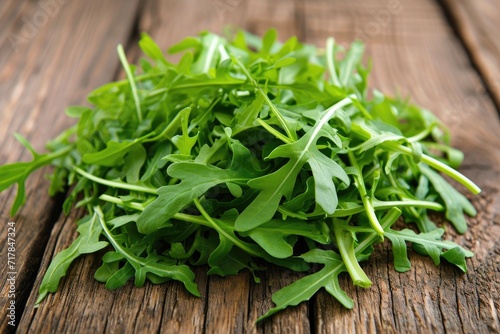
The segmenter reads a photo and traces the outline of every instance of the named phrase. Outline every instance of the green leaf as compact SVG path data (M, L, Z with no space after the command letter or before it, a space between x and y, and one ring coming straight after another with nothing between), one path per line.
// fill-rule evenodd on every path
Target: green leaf
M57 291L60 281L66 274L70 266L81 254L77 251L83 239L77 238L69 247L59 252L52 260L44 276L41 284L39 290L37 299L34 306L37 307L49 293L53 293Z
M433 185L435 190L440 196L446 207L446 217L453 225L459 233L465 233L467 229L467 222L465 218L464 212L472 216L476 215L476 211L475 209L465 196L460 193L454 188L437 173L425 165L421 164L420 167L422 172L429 180Z
M184 265L171 265L168 260L165 264L166 259L158 255L150 254L145 258L136 255L122 245L118 239L116 239L107 226L101 209L98 207L93 208L97 215L104 234L111 244L117 253L121 253L126 261L126 265L109 278L106 284L107 288L116 288L123 285L133 276L135 270L135 282L137 286L143 286L146 273L150 272L160 277L181 281L189 292L196 296L200 296L196 283L194 281L194 274L188 266Z
M145 142L154 135L154 131L144 136L133 140L125 140L121 142L111 141L108 142L105 149L98 152L83 154L83 162L90 164L95 164L103 166L112 167L123 164L125 155L134 150L139 143Z
M285 308L309 300L323 288L349 309L355 304L340 287L338 275L347 271L355 285L367 287L372 283L359 264L385 248L373 247L386 236L391 240L396 271L410 270L407 246L419 253L430 256L437 265L443 258L465 271L467 258L473 254L453 242L442 240L444 231L431 222L430 211L442 211L460 233L466 232L466 215L477 213L470 202L438 173L451 177L475 194L481 191L472 181L455 170L463 159L463 154L450 146L450 132L432 113L401 98L392 98L367 86L372 64L362 65L364 45L357 41L346 49L329 37L325 50L300 42L293 36L283 43L277 41L277 31L271 28L262 38L243 31L237 32L233 40L208 32L187 38L170 48L169 52L182 52L176 65L167 61L160 46L146 33L141 34L139 45L148 59L140 59L137 65L129 64L122 45L117 47L118 56L126 75L124 80L104 84L88 94L89 107L69 107L65 112L78 123L63 131L46 145L47 154L38 153L23 136L14 135L32 155L32 160L0 165L0 192L17 184L17 194L13 202L11 215L20 209L34 185L29 183L29 175L40 167L53 165L49 195L71 189L62 207L67 215L74 206L89 214L77 224L78 238L66 249L55 256L42 281L38 303L49 293L54 292L76 258L108 248L94 277L111 289L117 289L133 279L136 286L143 286L148 279L154 285L177 279L193 295L200 296L192 268L205 265L209 274L227 276L247 269L258 283L255 272L270 264L307 274L273 295L275 306L260 320ZM414 223L413 230L394 230L390 227L401 217L405 223Z
M264 98L262 94L257 94L256 98L248 105L244 104L242 107L237 110L234 119L236 123L233 128L233 135L236 135L240 132L244 131L257 125L257 119L263 107L264 103Z
M48 293L56 292L61 280L66 274L71 264L82 254L97 252L107 246L108 242L99 241L101 230L95 213L92 218L86 217L79 221L77 230L79 234L78 238L67 248L57 254L52 261L44 275L42 282L39 289L39 294L34 306L38 306Z
M108 245L109 242L99 241L102 231L101 226L98 221L97 215L95 213L89 223L80 224L77 230L80 234L82 240L78 248L78 252L81 254L85 254L94 253L104 248Z
M308 300L318 291L323 288L343 304L346 308L353 308L354 304L352 299L348 297L346 293L341 289L338 278L339 274L346 271L345 265L340 257L332 251L314 249L300 256L309 262L326 264L320 271L304 277L296 281L273 294L272 300L277 305L261 317L256 321L260 321L284 309L289 306L294 306L300 303Z
M160 48L156 43L147 33L143 32L139 41L139 46L144 53L151 58L157 61L164 62L162 63L167 63L167 62Z
M188 127L189 121L189 117L191 109L190 108L186 108L180 111L182 135L173 136L172 141L180 151L180 154L188 156L191 155L191 151L195 144L196 144L198 135L191 137L189 135Z
M349 104L351 99L347 98L334 105L325 112L312 129L296 142L279 146L267 157L270 159L280 157L286 157L290 159L285 165L275 172L248 182L248 186L261 191L257 197L240 215L236 221L236 230L241 231L247 231L264 223L273 217L283 196L289 199L297 177L303 165L308 162L312 170L315 183L316 202L328 213L333 214L338 202L333 177L337 177L345 183L349 183L348 177L344 170L334 161L323 155L316 147L315 143L319 137L326 135L322 131L323 126L333 117L335 111Z
M251 160L249 151L245 148L237 143L232 143L233 155L234 153L230 168L226 169L222 169L217 167L191 162L179 162L173 164L166 170L170 177L181 180L178 184L165 186L158 189L158 198L146 207L136 222L140 233L150 233L162 227L165 222L166 222L187 205L191 203L193 199L197 198L205 193L210 189L220 184L229 183L245 183L250 179L260 173L260 171L253 169L252 165L247 162Z
M418 234L408 228L401 231L390 230L386 231L385 236L390 239L393 245L393 251L395 259L395 269L402 272L406 271L410 269L410 264L407 257L406 242L411 242L422 247L425 253L425 254L429 255L437 266L440 262L440 257L442 256L451 263L454 264L464 271L466 271L465 262L465 258L473 256L473 253L450 241L442 241L441 238L444 232L444 229L437 229L433 231Z
M269 54L275 42L277 37L277 33L276 29L272 28L267 30L262 40L262 47L261 52L264 56Z
M135 270L132 265L128 262L126 262L125 265L115 272L106 280L106 285L104 286L108 289L112 290L117 289L123 286L133 277L134 277L135 271Z
M364 47L363 43L359 42L354 42L351 46L347 53L345 57L340 64L339 69L339 79L342 86L346 87L349 81L353 75L353 72L357 65L360 61L364 51Z
M279 220L275 219L267 222L243 234L247 235L264 249L268 253L272 256L278 258L285 258L293 256L293 246L289 241L289 237L294 236L302 236L322 244L327 244L330 240L328 233L328 228L324 222L320 221L314 223L297 220L288 219L284 220Z

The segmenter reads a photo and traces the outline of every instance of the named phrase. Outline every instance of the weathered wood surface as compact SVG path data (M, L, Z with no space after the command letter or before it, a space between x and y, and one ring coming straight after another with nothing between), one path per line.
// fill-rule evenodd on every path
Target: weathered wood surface
M46 183L41 172L35 175L28 190L30 201L17 217L18 292L31 293L18 328L19 332L70 332L83 333L168 332L172 333L231 332L319 332L323 333L418 332L482 333L500 332L498 299L500 251L497 241L500 236L499 215L500 144L496 136L500 131L497 113L489 96L474 94L484 88L477 72L471 65L461 40L456 37L439 4L433 1L327 1L323 0L229 1L147 1L112 2L106 1L68 2L15 53L10 53L9 32L19 32L23 27L23 18L33 18L40 6L38 2L4 1L0 7L0 77L1 137L0 163L29 158L12 139L12 131L23 132L40 150L44 142L72 122L61 113L66 105L81 103L90 89L114 77L119 63L114 51L116 44L135 40L139 31L147 31L164 47L204 29L219 32L230 22L259 34L271 26L278 28L281 40L294 34L305 41L322 45L326 37L332 35L344 45L357 37L366 40L368 55L373 58L374 67L371 85L383 91L412 96L414 101L436 112L451 127L456 146L465 152L466 158L462 171L483 187L483 193L473 201L480 214L470 220L470 230L463 236L457 236L450 227L446 235L476 252L476 256L468 262L469 273L463 274L446 264L436 268L430 259L411 254L413 269L402 275L393 270L387 243L363 266L375 284L370 290L354 289L345 275L341 284L356 301L355 310L346 310L325 292L309 302L288 310L261 324L255 325L254 320L272 306L269 295L299 276L274 268L262 275L260 284L254 284L249 273L227 278L207 277L202 268L196 271L202 298L189 297L180 284L173 283L136 289L132 285L110 292L92 278L100 258L88 256L75 263L57 294L49 296L39 309L33 309L39 284L51 258L76 238L74 223L81 212L60 218L56 203L46 198ZM12 190L0 196L2 222L10 221L8 213L14 194ZM130 43L128 50L131 59L139 56L138 48ZM6 254L5 229L0 234L2 254ZM32 283L43 252L43 259L33 288ZM469 45L481 55L482 47ZM2 285L2 304L6 285ZM0 331L7 329L4 321Z
M466 46L474 64L479 70L483 79L486 83L489 91L496 101L497 108L500 105L500 40L497 35L500 31L500 2L495 0L470 1L464 0L443 0L443 4L446 10L449 14L463 42ZM486 91L477 90L476 95L481 95L486 94Z
M478 182L483 189L482 196L473 200L480 214L470 221L470 230L463 236L456 236L449 227L447 236L472 249L476 257L468 262L470 272L465 275L445 264L437 268L427 259L415 255L411 260L414 268L409 272L400 275L393 270L388 250L376 254L364 267L374 278L374 286L368 291L352 288L348 283L348 294L356 296L356 312L345 311L326 294L321 294L315 301L315 328L320 332L348 332L469 333L474 332L485 333L499 331L498 315L499 269L497 264L500 260L498 240L500 235L498 192L500 188L496 180L500 180L500 142L496 135L500 129L496 110L487 96L476 97L472 92L481 87L481 81L469 63L467 56L442 13L438 4L431 1L371 2L368 9L365 2L351 1L344 3L321 1L308 1L305 9L306 40L317 44L334 31L340 42L350 42L355 35L365 40L368 54L373 58L373 79L370 84L386 92L400 92L404 96L409 95L416 102L434 111L450 127L455 139L454 144L464 151L466 158L461 171Z
M118 1L103 2L99 1L45 1L41 2L12 0L0 2L0 108L1 112L0 131L0 164L31 159L29 155L13 137L13 132L19 132L33 143L37 150L42 150L45 142L71 124L72 120L64 115L64 108L71 104L82 103L88 90L111 79L116 71L118 62L114 56L117 43L127 41L131 29L137 1L127 1L125 7L117 7ZM28 204L13 218L9 217L10 208L15 196L15 188L0 195L0 217L2 224L0 235L1 272L0 333L10 329L7 320L7 293L9 286L6 281L7 265L7 222L16 221L16 237L16 322L18 324L26 301L32 289L51 229L59 214L60 203L47 197L48 182L44 175L48 173L47 168L30 177L27 187Z

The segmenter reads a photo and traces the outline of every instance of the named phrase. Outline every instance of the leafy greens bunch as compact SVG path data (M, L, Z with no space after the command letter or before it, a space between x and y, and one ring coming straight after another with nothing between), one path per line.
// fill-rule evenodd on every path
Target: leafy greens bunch
M363 44L356 42L346 51L330 37L322 50L298 42L294 36L284 43L276 42L276 30L269 30L262 39L241 31L230 41L211 32L188 38L169 49L171 53L184 52L177 65L168 61L156 43L145 33L138 44L150 60L140 59L140 68L129 64L122 48L118 46L118 54L126 73L126 80L109 83L91 92L88 98L93 107L69 107L66 113L79 121L48 144L49 153L39 154L18 134L17 139L33 153L33 160L0 166L0 191L16 183L19 189L11 211L14 215L25 200L25 180L32 171L47 164L55 166L51 179L50 194L71 189L63 205L66 214L74 207L85 207L89 214L78 222L78 239L54 258L41 284L38 304L50 292L54 292L73 261L81 255L106 250L94 277L112 290L132 279L139 288L147 279L154 284L178 279L192 295L200 296L191 267L205 264L209 274L226 275L248 270L254 274L267 263L308 274L273 294L274 307L259 319L311 298L322 287L346 307L353 308L353 301L339 286L338 275L347 271L355 285L366 288L373 284L359 264L374 251L373 245L387 238L392 244L395 270L402 272L411 269L406 250L409 245L438 264L442 258L466 271L465 259L473 254L457 244L442 239L444 231L431 221L428 211L441 211L460 234L466 231L465 213L473 216L476 212L470 202L442 177L440 172L459 182L476 195L480 190L474 183L453 169L461 164L462 154L449 146L449 132L431 112L399 99L393 99L377 91L368 91L367 80L370 69L362 64ZM400 216L415 228L395 228L394 224Z

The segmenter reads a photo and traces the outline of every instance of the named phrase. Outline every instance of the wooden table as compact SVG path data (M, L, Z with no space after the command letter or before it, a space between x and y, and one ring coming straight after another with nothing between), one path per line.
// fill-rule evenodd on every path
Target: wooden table
M33 1L1 0L0 12L0 164L29 159L29 153L14 140L13 132L22 133L42 152L44 143L74 122L62 113L66 106L84 103L85 96L92 88L123 75L115 49L118 43L125 44L130 62L140 57L137 45L139 32L146 31L164 48L204 29L219 32L230 23L260 34L273 25L283 40L294 34L306 42L322 45L327 36L335 36L340 43L347 44L355 38L363 39L374 65L371 86L388 93L412 96L413 100L438 114L449 126L454 136L454 145L465 152L465 161L460 170L482 187L483 192L472 201L480 214L469 220L470 229L462 236L448 228L447 236L475 252L475 257L468 261L469 272L465 274L445 263L438 268L429 259L410 253L413 269L405 274L394 272L387 244L363 266L375 284L367 290L352 287L345 275L340 283L355 300L355 308L348 311L324 291L309 302L287 310L258 325L253 322L272 305L269 295L299 276L286 271L272 268L261 276L262 283L255 284L248 273L226 278L206 276L202 268L196 271L202 298L191 297L176 283L136 288L131 284L111 292L92 278L100 260L97 256L85 256L73 265L57 293L48 297L37 310L33 308L41 279L52 257L76 238L75 221L83 213L77 210L67 217L61 214L62 195L53 199L47 197L47 169L37 172L27 184L28 203L14 218L8 215L15 193L15 188L0 194L1 301L0 332L16 330L20 333L124 333L128 332L149 333L238 333L242 332L299 333L479 333L500 332L500 225L500 139L499 106L500 102L500 2L496 0L373 0L272 0L155 1L151 0L53 0ZM16 328L8 326L7 225L12 220L16 227Z

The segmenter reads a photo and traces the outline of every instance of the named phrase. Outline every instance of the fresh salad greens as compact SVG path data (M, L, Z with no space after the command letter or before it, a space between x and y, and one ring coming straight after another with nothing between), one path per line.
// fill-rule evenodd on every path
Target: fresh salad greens
M118 46L118 55L127 75L125 80L109 83L91 92L87 99L94 107L69 107L66 113L79 121L48 144L46 154L38 154L22 136L15 136L33 155L33 161L8 164L0 167L0 192L17 183L18 191L10 213L15 214L25 201L25 182L30 173L42 166L52 164L50 194L70 190L63 206L66 215L73 207L86 207L88 214L77 223L78 239L54 258L41 284L37 304L56 289L72 262L82 254L102 253L102 264L94 277L111 289L119 288L132 279L139 288L148 280L155 284L178 279L192 295L200 296L191 267L203 265L212 274L223 276L249 270L258 282L258 272L270 264L305 273L303 277L275 293L272 298L276 306L258 319L263 319L287 307L306 301L323 287L347 308L353 308L353 300L340 288L338 276L346 271L355 285L368 289L372 282L359 263L369 258L375 244L388 239L392 244L395 270L402 272L411 269L406 250L409 245L438 264L442 258L466 271L465 259L474 255L456 243L442 240L444 231L429 219L429 211L443 212L458 232L465 233L467 226L464 214L475 215L475 207L441 175L445 174L476 194L480 191L474 183L453 169L460 165L463 154L449 146L449 132L431 112L400 99L393 99L366 86L370 68L362 65L363 45L355 41L347 51L329 38L324 49L301 43L294 37L283 43L276 41L276 30L269 30L262 39L241 30L230 40L208 32L189 38L170 48L171 53L184 53L176 65L168 61L157 44L145 33L138 44L150 60L141 59L139 67L129 64L122 47Z

